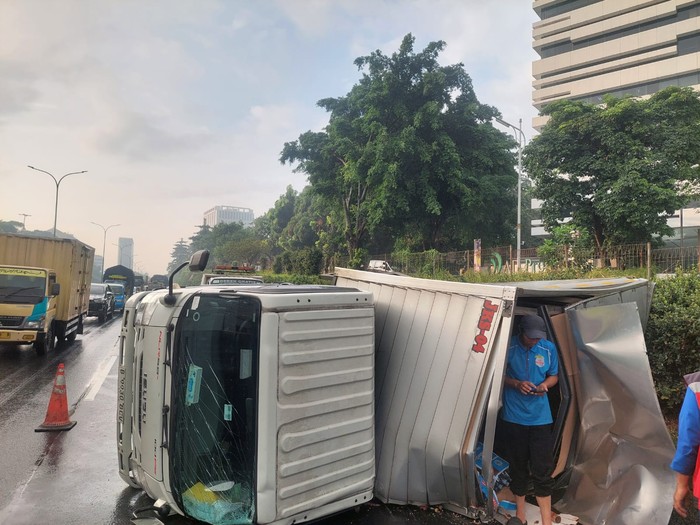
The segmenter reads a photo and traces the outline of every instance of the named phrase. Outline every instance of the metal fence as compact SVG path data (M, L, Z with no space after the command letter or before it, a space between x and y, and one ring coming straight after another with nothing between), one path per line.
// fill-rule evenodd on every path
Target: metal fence
M520 268L517 267L517 254L515 248L510 246L455 252L444 252L431 251L415 253L388 253L371 255L371 259L375 259L388 261L393 270L411 275L429 275L450 274L456 276L473 271L497 273L516 272L539 272L555 268L578 268L584 270L590 270L596 268L635 269L644 268L649 276L658 273L673 273L679 270L700 269L699 246L652 248L649 243L614 246L604 250L575 248L568 246L560 246L552 253L542 256L536 248L521 249L520 258ZM332 261L330 265L347 266L346 257Z

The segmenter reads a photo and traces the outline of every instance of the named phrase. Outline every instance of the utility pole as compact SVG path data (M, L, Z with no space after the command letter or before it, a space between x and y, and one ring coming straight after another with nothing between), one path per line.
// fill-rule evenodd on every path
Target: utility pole
M26 231L26 227L25 225L26 221L26 217L30 217L31 216L30 214L20 213L19 215L23 216L23 231Z

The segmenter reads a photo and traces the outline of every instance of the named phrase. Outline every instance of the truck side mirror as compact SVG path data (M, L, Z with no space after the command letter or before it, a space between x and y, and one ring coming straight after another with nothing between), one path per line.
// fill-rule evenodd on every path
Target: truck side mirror
M209 256L209 250L199 250L192 255L190 259L188 269L191 271L203 271L206 267L208 262Z
M165 305L173 306L177 300L173 294L173 280L175 275L183 268L187 266L190 271L202 271L205 269L208 262L209 254L209 250L201 250L194 253L191 257L189 263L183 263L174 270L169 277L168 294L162 298Z
M50 290L51 296L58 296L60 292L60 284L58 283L53 283Z

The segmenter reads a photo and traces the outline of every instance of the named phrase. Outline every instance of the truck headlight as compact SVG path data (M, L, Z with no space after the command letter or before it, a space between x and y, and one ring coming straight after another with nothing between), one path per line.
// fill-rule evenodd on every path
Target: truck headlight
M32 329L41 329L43 325L45 317L43 316L38 319L28 320L25 321L24 326L25 328Z

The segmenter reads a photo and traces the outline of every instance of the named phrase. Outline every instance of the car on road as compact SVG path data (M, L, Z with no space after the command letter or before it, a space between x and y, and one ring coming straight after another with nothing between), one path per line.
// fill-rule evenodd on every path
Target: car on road
M90 290L88 317L98 317L99 321L103 322L113 316L115 307L115 298L111 288L111 285L103 283L92 283Z
M123 312L126 300L125 289L125 285L118 283L108 283L114 295L114 308L115 312Z

